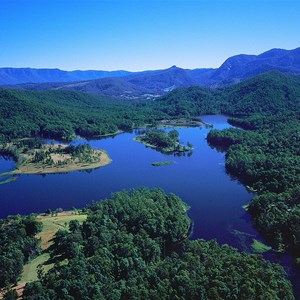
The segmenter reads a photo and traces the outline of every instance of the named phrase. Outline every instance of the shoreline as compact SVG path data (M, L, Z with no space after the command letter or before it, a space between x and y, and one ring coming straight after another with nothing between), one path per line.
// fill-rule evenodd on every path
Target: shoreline
M152 144L147 143L141 140L142 139L138 136L134 138L133 139L133 140L138 142L146 146L147 147L154 149L164 154L182 153L191 151L195 148L186 148L183 150L173 150L175 149L169 150L165 150L165 148L161 148Z
M10 175L22 175L36 174L40 175L47 174L53 174L66 173L78 171L90 170L99 168L107 165L111 163L112 161L107 152L103 150L99 150L95 149L94 150L97 154L101 154L101 160L97 162L89 163L71 163L70 165L62 166L54 166L36 165L38 166L30 165L24 165L10 172Z
M104 134L102 135L97 135L90 137L81 137L84 139L88 140L95 139L99 139L107 137L119 135L120 134L125 132L122 130L117 130L116 132Z

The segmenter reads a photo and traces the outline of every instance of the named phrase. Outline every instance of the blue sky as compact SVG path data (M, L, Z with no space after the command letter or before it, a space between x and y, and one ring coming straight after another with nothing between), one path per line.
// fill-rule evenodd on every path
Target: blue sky
M251 54L258 54L272 48L294 49L300 46L300 1L296 0L273 1L269 0L240 0L236 1L222 0L191 1L187 0L168 1L160 0L147 1L105 0L101 1L91 0L80 1L12 0L0 0L0 67L17 67L58 68L67 70L82 69L94 69L113 70L122 69L131 70L162 69L175 65L186 68L219 67L226 58L240 53Z

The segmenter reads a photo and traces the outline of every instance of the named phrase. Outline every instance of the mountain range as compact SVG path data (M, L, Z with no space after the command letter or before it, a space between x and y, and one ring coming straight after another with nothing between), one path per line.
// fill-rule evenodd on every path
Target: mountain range
M203 86L216 88L240 82L271 70L275 70L285 73L296 75L300 75L300 47L293 50L272 49L259 55L247 55L243 54L230 57L218 69L184 69L173 66L169 69L137 72L121 71L64 71L57 69L36 69L0 68L0 85L7 87L28 90L72 90L102 95L119 97L128 99L146 97L146 98L160 96L178 87Z
M109 77L116 77L128 75L132 73L132 72L122 70L114 71L92 70L81 71L81 70L70 71L66 71L58 69L45 69L23 68L8 68L0 68L0 84L13 84L34 83L57 82L70 82L86 80L91 80Z

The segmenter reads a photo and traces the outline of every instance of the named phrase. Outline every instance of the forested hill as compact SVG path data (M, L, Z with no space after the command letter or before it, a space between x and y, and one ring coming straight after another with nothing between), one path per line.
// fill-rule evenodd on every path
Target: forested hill
M27 91L4 89L0 89L0 133L9 138L40 136L50 138L61 138L68 139L77 134L87 137L92 137L115 132L119 130L130 130L145 124L154 124L161 119L182 117L194 117L201 114L213 114L220 113L246 116L260 112L272 114L300 110L300 77L285 75L278 72L270 72L233 86L216 90L201 87L179 88L156 100L145 101L124 101L111 98L70 91Z
M147 123L154 123L155 119L164 117L160 113L146 107L140 107L140 105L133 102L125 102L110 98L69 91L24 91L4 89L0 89L0 133L6 137L13 138L21 137L40 136L48 138L70 139L75 133L86 137L97 136L105 134L113 133L119 130L129 130Z
M77 222L70 223L69 230L61 230L56 233L51 259L58 263L46 274L40 273L39 280L27 284L23 296L23 300L42 299L64 300L79 299L195 299L294 299L290 284L285 278L285 273L281 267L263 260L260 256L241 253L227 245L220 246L214 241L206 242L202 240L187 240L191 221L186 214L187 206L174 194L165 195L163 191L156 189L150 190L144 189L115 193L111 199L96 203L90 207L87 220L81 225Z
M220 113L234 115L243 115L247 116L256 113L266 113L273 114L282 113L288 111L295 111L300 109L300 76L295 76L283 74L275 71L272 71L232 86L215 90L201 87L179 88L156 100L155 105L164 112L173 116L186 116L190 115L194 116L202 114L213 113Z
M235 85L218 90L225 106L222 106L222 112L237 115L250 115L254 113L265 113L276 114L288 111L300 110L300 76L296 76L286 75L276 71L269 72Z

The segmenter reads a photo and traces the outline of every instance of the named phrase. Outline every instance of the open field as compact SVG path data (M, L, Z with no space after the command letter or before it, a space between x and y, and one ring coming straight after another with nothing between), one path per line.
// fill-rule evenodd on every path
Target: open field
M41 246L42 250L47 250L52 243L51 241L55 234L59 229L68 229L68 225L71 220L79 220L77 221L82 222L86 219L87 215L83 214L76 214L71 211L67 211L69 212L64 212L58 213L54 216L48 215L39 215L37 216L37 220L41 221L43 225L42 231L36 236L41 239Z
M76 212L70 211L63 212L52 215L38 215L37 218L43 225L43 229L37 236L41 241L42 254L33 259L28 263L24 267L23 273L19 282L14 288L17 292L20 297L23 292L25 286L27 282L34 281L38 279L38 266L41 266L41 271L45 272L49 271L54 265L53 262L49 262L50 256L48 250L52 243L52 240L56 232L60 229L68 230L68 225L71 220L77 220L80 222L86 221L87 215L85 214L76 214ZM0 300L1 298L1 292L0 294Z

